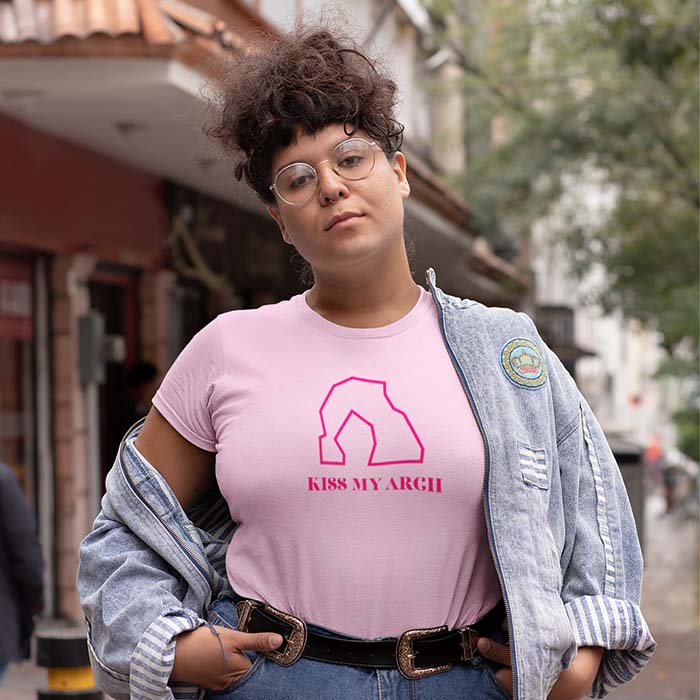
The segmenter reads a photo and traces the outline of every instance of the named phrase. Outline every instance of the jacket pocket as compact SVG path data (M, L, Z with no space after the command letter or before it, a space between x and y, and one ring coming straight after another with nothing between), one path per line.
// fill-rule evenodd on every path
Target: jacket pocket
M207 613L208 623L218 625L236 631L238 627L238 620L233 599L229 596L224 594L210 605ZM244 652L251 662L251 666L244 675L228 687L221 691L207 690L206 697L218 697L224 695L232 697L241 687L247 686L259 671L266 658L263 653L248 650Z
M518 442L518 449L519 463L523 480L528 485L544 490L549 489L549 481L546 454L544 449L533 448Z

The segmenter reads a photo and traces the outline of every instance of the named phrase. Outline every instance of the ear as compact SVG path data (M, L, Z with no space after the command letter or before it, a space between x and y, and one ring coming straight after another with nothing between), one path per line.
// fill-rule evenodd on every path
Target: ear
M406 199L410 194L410 185L406 177L407 166L406 159L403 153L397 150L391 162L391 166L397 178L402 199Z
M273 205L266 205L267 211L277 224L279 228L282 235L283 240L288 244L294 244L288 233L278 208Z

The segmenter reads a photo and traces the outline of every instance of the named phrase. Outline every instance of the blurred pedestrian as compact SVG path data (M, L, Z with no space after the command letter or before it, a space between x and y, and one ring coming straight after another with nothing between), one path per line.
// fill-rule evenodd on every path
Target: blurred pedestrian
M669 514L673 512L675 507L675 497L681 472L676 465L667 463L664 466L662 470L662 477L666 507L666 513Z
M121 435L140 418L146 415L150 409L151 401L156 387L155 383L158 375L157 368L151 362L139 361L132 366L126 377L126 390L120 398L118 414L119 421L122 428Z
M0 625L0 681L10 662L20 661L30 657L30 643L34 626L34 617L43 607L43 585L41 548L37 537L35 519L14 474L8 465L0 460L0 614L2 621Z
M663 452L661 448L661 440L658 433L654 433L650 441L645 450L644 456L649 483L650 490L656 489L662 480L661 476L663 467Z
M122 391L114 396L107 397L114 402L109 413L109 420L106 427L107 435L107 452L111 464L120 442L125 432L137 421L149 412L158 376L157 368L152 363L140 360L135 363L126 374Z

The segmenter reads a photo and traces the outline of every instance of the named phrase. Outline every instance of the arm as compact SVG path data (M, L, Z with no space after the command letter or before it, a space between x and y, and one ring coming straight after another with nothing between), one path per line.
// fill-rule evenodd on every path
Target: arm
M172 568L111 512L108 494L103 503L103 510L97 517L93 530L81 543L77 587L87 626L87 640L97 686L111 697L122 700L138 696L139 674L150 673L163 678L159 693L142 694L140 698L172 698L172 693L166 686L173 661L174 638L178 632L196 629L205 622L184 605L185 594L183 582Z
M555 413L571 417L558 438L557 455L561 479L561 494L564 518L563 544L560 561L563 575L561 594L578 648L595 647L603 649L598 670L585 692L592 697L603 698L613 689L635 677L649 660L656 646L640 610L643 563L635 522L621 473L602 429L573 380L554 353L545 347Z
M170 680L199 685L203 687L223 689L241 678L251 665L250 660L241 651L245 649L259 651L275 649L283 639L260 634L246 634L217 627L221 642L215 637L207 627L200 627L191 631L184 630L174 638L174 657L170 676ZM181 505L186 510L215 487L214 453L207 452L188 442L153 407L134 445L141 453L165 478ZM222 656L220 643L230 654L227 659Z
M151 409L135 442L136 448L158 471L166 480L183 509L187 510L216 485L214 466L215 462L215 453L199 448L181 436L155 408Z
M599 671L604 650L600 647L594 646L580 646L578 650L576 657L569 667L562 672L548 695L548 700L568 700L582 698L590 688Z
M576 657L570 666L562 672L548 695L548 700L580 700L591 686L598 672L603 652L603 648L590 646L579 647ZM513 697L513 680L509 647L485 637L478 640L478 650L483 656L496 662L504 667L498 670L495 675L502 686Z
M107 493L93 530L81 544L78 584L81 601L88 626L88 638L98 685L111 695L118 698L134 696L140 689L139 676L156 675L163 678L161 693L144 697L172 697L166 684L172 670L177 634L197 629L205 622L187 606L187 585L173 568L124 523L112 506L118 465L107 479ZM192 504L214 484L214 454L196 447L180 436L153 408L136 440L136 447L155 469L162 473L168 485L185 508Z
M603 432L586 401L580 396L580 424L559 445L559 455L566 522L566 538L562 558L563 579L562 596L579 647L596 646L604 649L599 669L588 692L593 697L602 698L611 690L635 677L650 658L656 646L639 607L640 602L643 562L634 519L619 469Z
M601 699L614 688L632 679L646 665L654 650L655 644L639 608L642 574L642 559L634 519L620 472L602 429L570 376L556 356L545 347L555 415L567 416L558 439L557 459L561 477L561 494L564 518L563 545L561 554L562 582L561 595L578 649L577 656L561 674L550 692L549 700L574 700L586 695ZM484 638L479 647L484 655L508 667L497 671L497 678L512 694L512 678L508 648Z
M265 650L278 646L269 637L216 628L226 648L232 652L222 659L220 643L213 631L187 604L187 585L173 568L117 517L110 506L110 478L108 478L107 493L93 531L82 543L78 582L81 601L88 625L88 641L98 686L118 700L137 697L141 700L168 699L174 697L170 685L187 685L185 692L195 693L197 687L227 687L252 665L242 649ZM135 443L136 449L165 479L171 490L185 508L189 508L214 485L214 454L196 447L182 438L156 410L152 409Z

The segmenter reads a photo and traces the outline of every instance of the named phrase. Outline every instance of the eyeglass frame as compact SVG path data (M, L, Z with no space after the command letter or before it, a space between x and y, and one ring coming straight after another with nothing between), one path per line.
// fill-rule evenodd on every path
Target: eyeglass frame
M308 198L301 202L290 202L283 197L277 190L276 183L281 173L292 167L300 165L308 166L313 172L316 179L316 191L318 191L320 180L316 168L320 165L326 162L330 162L331 158L320 160L315 166L303 161L298 161L289 164L278 170L273 179L269 189L286 204L290 206L300 206L305 204L313 198L314 194L310 194ZM371 150L373 159L371 168L366 174L358 178L350 178L337 172L332 165L331 168L335 174L344 179L352 181L358 181L367 178L372 172L376 163L376 157L373 147ZM361 137L351 136L341 141L334 146L331 152L331 157L337 148L349 141L357 140L362 141L372 147L379 145L374 141L369 141Z

